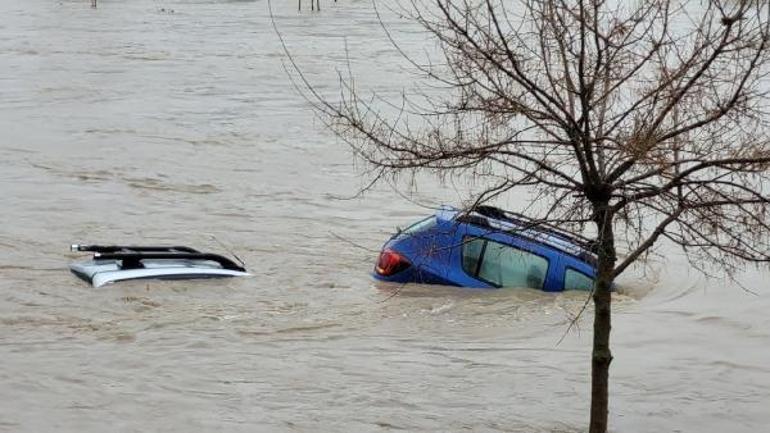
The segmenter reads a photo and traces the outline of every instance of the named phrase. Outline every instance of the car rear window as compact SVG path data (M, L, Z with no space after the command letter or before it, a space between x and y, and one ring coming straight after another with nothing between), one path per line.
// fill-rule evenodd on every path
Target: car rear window
M564 290L575 290L592 291L594 284L594 279L591 278L582 273L572 269L568 268L565 272L564 279Z
M479 279L499 287L522 287L542 289L546 278L549 263L547 259L524 250L493 241L479 238L475 239L467 239L463 246L463 269L469 274Z
M407 235L412 235L429 230L435 226L437 221L435 216L431 216L415 223L410 226L401 232Z

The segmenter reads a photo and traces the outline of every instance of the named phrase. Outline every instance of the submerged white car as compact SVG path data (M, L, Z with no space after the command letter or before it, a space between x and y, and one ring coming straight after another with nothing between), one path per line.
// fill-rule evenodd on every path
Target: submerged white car
M124 246L78 245L71 245L71 251L94 252L91 260L69 264L70 270L80 278L96 287L119 281L138 279L184 279L233 277L249 275L242 264L238 264L226 257L216 254L201 252L192 248L183 246Z

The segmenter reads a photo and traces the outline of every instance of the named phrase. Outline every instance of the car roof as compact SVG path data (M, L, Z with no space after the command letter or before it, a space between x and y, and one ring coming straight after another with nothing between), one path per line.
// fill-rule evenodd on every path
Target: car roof
M202 252L186 246L134 246L112 245L80 245L76 244L71 246L71 250L77 252L94 252L92 260L70 264L70 270L78 276L96 287L112 282L132 279L153 278L192 278L248 275L242 263L238 264L226 257L216 254Z
M597 258L593 250L594 242L586 237L571 233L549 224L512 212L489 206L478 206L469 211L463 211L450 207L442 207L436 214L438 219L472 224L490 229L494 232L502 233L520 237L542 244L577 258L595 266Z

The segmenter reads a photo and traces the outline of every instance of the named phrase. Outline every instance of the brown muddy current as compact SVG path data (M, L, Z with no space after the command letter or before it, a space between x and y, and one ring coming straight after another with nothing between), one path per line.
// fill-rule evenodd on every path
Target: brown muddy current
M362 198L342 201L367 183L348 149L321 126L282 70L283 53L270 23L267 1L104 1L93 11L86 1L0 0L0 432L386 432L580 432L587 423L591 312L557 345L586 296L581 293L549 294L518 290L488 292L432 287L408 287L388 300L391 288L375 286L369 275L377 250L398 224L402 226L427 212L384 184ZM613 432L770 432L770 272L750 269L740 279L753 295L732 282L705 279L665 246L661 257L626 277L614 303L611 426ZM279 25L306 76L324 92L335 93L335 69L346 70L346 45L359 86L396 96L412 78L383 34L369 1L322 1L322 13L297 12L293 0L275 5ZM241 255L254 275L250 278L184 282L134 282L93 289L72 276L65 265L79 256L67 252L70 242L182 244L223 251L213 237ZM420 202L455 203L464 198L463 187L426 178L418 186ZM420 50L426 39L392 14L386 19L406 47ZM526 198L508 198L499 204L515 208Z

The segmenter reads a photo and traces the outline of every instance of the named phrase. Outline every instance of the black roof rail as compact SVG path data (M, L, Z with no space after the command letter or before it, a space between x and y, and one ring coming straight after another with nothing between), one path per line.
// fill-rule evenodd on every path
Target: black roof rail
M492 218L507 221L559 237L563 239L571 242L590 252L595 252L595 248L596 242L584 236L568 232L554 225L534 219L518 213L501 209L496 207L486 205L482 205L471 209L481 215Z
M155 260L168 259L206 260L216 262L224 269L236 271L245 272L245 269L226 257L217 254L194 252L157 252L150 251L146 252L109 252L105 253L97 252L93 255L95 260L122 260L122 269L135 269L143 267L141 261L147 259ZM147 249L152 247L143 247Z
M199 253L199 250L184 246L133 246L111 245L82 245L74 244L70 246L72 251L103 253L134 252L167 252L172 253L176 252L195 253Z

